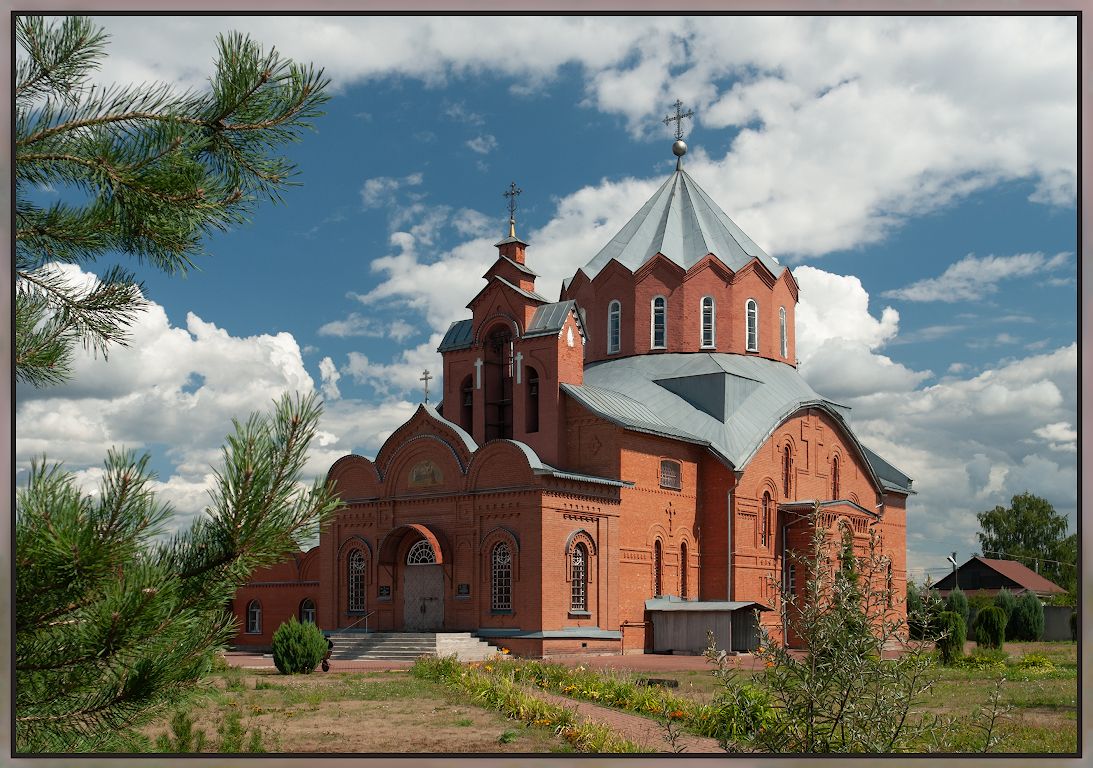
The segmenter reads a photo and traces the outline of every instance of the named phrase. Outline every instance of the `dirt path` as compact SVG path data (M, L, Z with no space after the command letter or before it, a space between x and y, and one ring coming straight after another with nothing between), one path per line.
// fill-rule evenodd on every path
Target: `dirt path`
M535 688L524 688L528 693L548 702L574 710L585 719L605 725L620 736L638 745L648 752L672 752L672 747L664 738L666 731L662 725L650 719L588 702L554 694ZM682 752L690 754L705 753L725 754L718 744L716 739L680 732L675 745L683 748Z

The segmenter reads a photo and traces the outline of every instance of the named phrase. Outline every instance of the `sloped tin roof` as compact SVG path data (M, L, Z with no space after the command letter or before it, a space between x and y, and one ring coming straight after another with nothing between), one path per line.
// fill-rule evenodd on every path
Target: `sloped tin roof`
M1044 594L1057 594L1067 591L1058 585L1042 576L1018 561L1010 560L989 559L977 556L975 558L993 570L1012 580L1026 589L1033 592Z
M563 390L589 410L625 428L705 445L737 470L742 469L780 423L803 407L822 407L853 436L853 432L843 415L848 409L816 394L793 367L763 358L721 353L671 353L635 356L598 362L586 366L582 386L563 384ZM872 457L893 469L871 451L863 451L863 457L875 473L878 483L887 480L903 493L909 492L910 480L900 473L906 484L895 484L895 472L877 473Z
M453 322L450 326L437 349L438 353L452 350L463 349L470 347L473 341L473 322L471 318L459 321Z
M686 270L710 253L735 272L756 258L777 278L786 268L762 249L730 219L684 170L678 169L656 192L639 211L597 255L582 268L591 280L614 258L633 273L659 252Z

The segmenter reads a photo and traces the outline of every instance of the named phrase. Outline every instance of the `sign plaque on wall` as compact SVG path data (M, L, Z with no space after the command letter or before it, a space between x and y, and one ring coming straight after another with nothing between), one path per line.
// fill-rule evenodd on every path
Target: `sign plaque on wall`
M440 485L443 481L443 474L441 470L435 463L427 459L416 464L410 469L409 476L409 486L414 488L421 487L429 487Z
M391 585L378 585L378 597L381 599L391 599Z
M470 598L470 583L457 583L456 598Z

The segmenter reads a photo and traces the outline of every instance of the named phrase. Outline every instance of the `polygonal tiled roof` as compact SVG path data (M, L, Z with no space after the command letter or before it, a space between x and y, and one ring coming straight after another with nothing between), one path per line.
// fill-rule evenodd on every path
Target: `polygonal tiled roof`
M591 280L613 259L634 272L659 252L686 270L711 253L735 273L755 257L777 278L786 268L766 253L730 219L684 170L678 169L640 210L598 254L581 269Z

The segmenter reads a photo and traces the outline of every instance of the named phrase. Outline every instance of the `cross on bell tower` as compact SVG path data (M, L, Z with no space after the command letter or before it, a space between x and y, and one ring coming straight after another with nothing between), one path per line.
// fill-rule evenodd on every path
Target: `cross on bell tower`
M509 213L509 223L510 227L508 237L516 237L515 230L515 220L514 215L517 204L516 197L522 193L522 189L518 188L514 181L510 183L510 189L502 194L509 199L508 205Z

